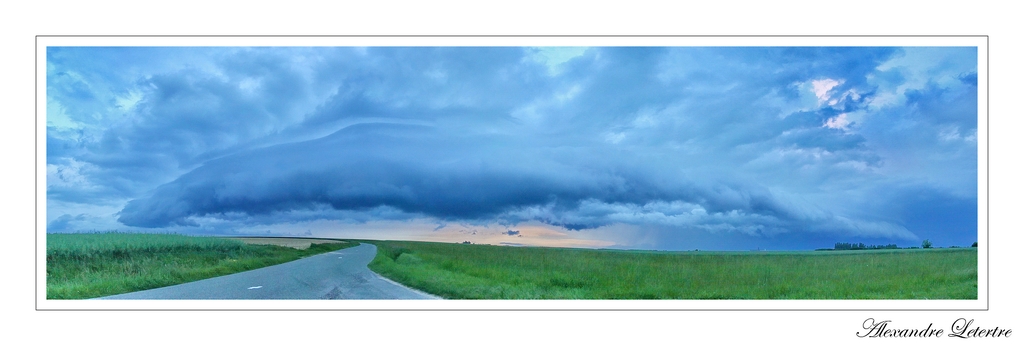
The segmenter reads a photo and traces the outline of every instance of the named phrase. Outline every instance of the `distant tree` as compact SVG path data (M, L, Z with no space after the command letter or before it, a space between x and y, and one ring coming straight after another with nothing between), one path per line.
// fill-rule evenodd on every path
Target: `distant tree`
M927 239L925 239L922 243L922 248L930 248L932 247L932 243Z
M971 246L972 247L978 247L978 242L974 242Z

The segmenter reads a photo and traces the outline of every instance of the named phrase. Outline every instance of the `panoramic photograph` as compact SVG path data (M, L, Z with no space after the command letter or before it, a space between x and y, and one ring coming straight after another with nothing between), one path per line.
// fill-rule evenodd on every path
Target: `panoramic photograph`
M45 128L45 211L45 300L290 300L979 300L979 190L979 109L979 51L973 46L50 46L45 47L45 111L38 120Z

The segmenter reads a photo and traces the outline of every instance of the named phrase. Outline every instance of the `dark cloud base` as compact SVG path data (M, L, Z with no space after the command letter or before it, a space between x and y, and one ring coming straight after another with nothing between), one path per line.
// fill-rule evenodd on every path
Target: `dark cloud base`
M512 225L527 221L538 221L572 230L586 230L619 222L665 224L701 229L736 231L767 235L792 231L857 230L905 237L906 230L894 225L862 223L813 208L798 208L776 198L765 188L749 184L728 183L700 184L682 179L659 179L651 164L618 166L619 160L597 160L573 167L526 150L513 138L445 135L435 128L402 125L368 124L354 126L318 140L269 147L213 160L159 188L149 197L131 200L117 218L126 225L140 227L196 226L195 217L222 217L229 214L256 215L327 207L347 211L364 211L388 206L414 217L428 217L440 220L484 223L494 220Z

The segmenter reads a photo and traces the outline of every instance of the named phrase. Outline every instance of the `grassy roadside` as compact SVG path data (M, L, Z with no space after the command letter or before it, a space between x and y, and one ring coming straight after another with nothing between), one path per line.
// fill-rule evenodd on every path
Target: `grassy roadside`
M369 265L370 269L402 284L450 299L977 299L977 248L954 249L882 250L762 253L752 252L669 252L507 247L479 245L392 241L366 241L378 247L377 255Z
M237 240L218 238L163 234L91 233L87 234L47 234L46 265L46 279L47 299L85 299L161 287L249 270L282 263L313 255L358 245L357 242L314 244L305 250L273 245L250 245Z

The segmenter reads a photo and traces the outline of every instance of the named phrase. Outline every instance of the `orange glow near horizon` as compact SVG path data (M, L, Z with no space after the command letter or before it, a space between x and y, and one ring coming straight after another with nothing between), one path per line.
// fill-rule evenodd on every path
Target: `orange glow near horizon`
M610 240L593 238L597 235L592 232L569 231L559 227L532 222L510 227L495 224L478 226L474 225L452 224L440 226L436 223L425 220L399 221L378 221L359 224L346 223L332 220L317 220L313 221L284 225L274 225L272 229L262 228L242 229L238 230L239 235L302 236L325 238L365 239L378 240L398 240L458 243L468 241L474 244L484 244L510 246L566 247L579 248L603 248L618 245L622 245ZM513 230L512 236L507 232Z

